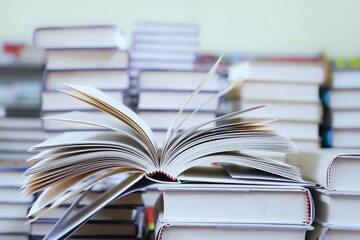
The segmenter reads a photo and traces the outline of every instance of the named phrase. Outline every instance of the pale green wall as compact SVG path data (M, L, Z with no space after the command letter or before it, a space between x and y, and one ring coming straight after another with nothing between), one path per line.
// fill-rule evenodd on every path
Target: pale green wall
M130 35L132 21L139 20L189 22L198 23L201 29L201 50L209 52L222 53L236 52L259 54L316 54L323 50L331 56L360 56L360 0L354 0L197 0L72 0L0 0L0 38L23 39L30 42L33 29L39 26L93 24L119 24Z

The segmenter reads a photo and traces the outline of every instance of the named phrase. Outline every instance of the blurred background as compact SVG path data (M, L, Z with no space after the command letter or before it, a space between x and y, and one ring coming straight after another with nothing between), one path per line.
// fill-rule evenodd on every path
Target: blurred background
M167 125L173 118L190 92L202 78L219 57L224 55L216 75L198 95L205 98L245 74L242 84L201 111L193 118L193 122L202 122L229 112L264 104L270 106L242 117L251 120L277 119L273 126L290 137L299 149L340 148L360 148L360 24L359 12L360 0L266 0L148 0L72 0L50 1L1 0L0 37L0 196L9 196L0 200L0 208L12 211L0 211L0 220L10 224L0 229L0 235L13 239L40 239L46 232L34 233L26 223L26 211L36 196L21 199L19 191L21 174L33 163L25 161L35 154L26 151L32 146L50 137L66 131L99 130L86 126L40 120L44 116L49 116L75 110L94 112L89 107L67 98L55 91L65 82L93 85L105 91L137 112L152 128L160 144L163 140ZM126 220L138 223L134 216L141 206L152 207L159 192L148 190L137 203L126 203L131 210ZM101 39L98 46L87 46L94 39ZM142 233L137 231L133 238L138 240ZM197 105L185 110L185 116ZM108 31L109 35L102 35L102 31ZM106 36L113 42L109 46Z
M22 41L30 45L34 29L41 26L111 24L116 24L122 27L130 40L133 21L149 21L195 23L200 27L199 40L200 51L205 52L226 54L236 52L247 54L316 54L323 50L331 56L353 57L359 53L360 47L357 40L360 39L358 10L360 4L357 0L334 1L318 0L314 1L306 0L298 1L276 0L265 1L259 0L250 1L242 0L228 0L220 2L215 0L175 0L171 1L161 0L148 1L144 0L125 1L119 0L95 1L79 0L75 1L67 0L57 2L42 0L31 2L23 0L6 1L1 0L2 8L0 34L3 41L10 40Z

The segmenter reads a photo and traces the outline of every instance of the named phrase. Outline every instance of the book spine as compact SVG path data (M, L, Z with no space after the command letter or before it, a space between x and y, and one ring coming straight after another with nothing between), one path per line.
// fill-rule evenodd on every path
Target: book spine
M306 225L311 225L311 208L310 199L309 192L307 191L305 191L306 203L306 212L307 216Z

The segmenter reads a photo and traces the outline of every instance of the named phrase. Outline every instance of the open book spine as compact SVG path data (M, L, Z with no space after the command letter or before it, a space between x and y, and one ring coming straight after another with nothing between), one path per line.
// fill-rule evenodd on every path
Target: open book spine
M172 176L166 172L161 170L157 170L149 172L148 173L147 171L146 176L154 180L154 176L158 174L164 175L166 177L175 182L179 181L178 180L178 179Z

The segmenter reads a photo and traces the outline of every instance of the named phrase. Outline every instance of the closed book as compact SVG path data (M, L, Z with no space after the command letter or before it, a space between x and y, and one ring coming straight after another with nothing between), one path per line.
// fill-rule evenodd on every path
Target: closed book
M174 222L201 223L214 222L254 224L280 224L311 225L315 215L312 197L308 189L296 187L290 188L263 187L255 186L202 184L191 184L178 186L172 185L158 187L162 191L163 211L163 222Z
M103 221L104 223L108 222L109 223L116 221L129 222L135 222L138 212L143 210L137 208L130 205L129 206L125 205L112 205L102 209L93 216L91 218L92 220L99 221ZM53 211L51 211L45 214L41 219L44 220L57 220L61 218L66 212L70 206L71 205L64 204L62 205L61 205ZM45 211L49 208L44 208L44 212ZM26 216L26 213L22 216Z
M22 130L26 129L31 130L37 130L41 129L41 122L39 118L29 117L2 117L4 118L0 118L0 129L8 129L6 130L13 129L17 129Z
M160 34L164 34L171 35L175 34L184 35L197 35L199 31L198 26L194 24L190 23L183 23L153 22L137 21L139 22L134 22L132 29L133 33Z
M30 206L30 203L19 203L15 202L16 200L14 199L14 202L0 202L0 219L4 218L9 219L17 219L21 218L26 219L27 213ZM0 194L2 194L1 192L0 190Z
M357 170L360 166L360 150L352 149L320 149L322 150L310 151L303 151L298 154L287 154L286 158L289 163L296 165L300 167L303 178L320 184L325 188L330 190L349 191L360 191L360 187L358 183L360 181L360 177Z
M87 49L80 48L78 49L71 49L51 50L47 51L47 60L46 69L51 70L58 70L81 69L124 69L128 68L130 60L128 51L121 50L117 49Z
M156 240L190 240L197 239L216 240L253 239L257 239L296 240L303 240L307 231L312 229L311 227L291 225L259 225L243 224L221 223L202 223L196 224L179 222L171 223L162 222L160 215L158 225L160 225L156 232Z
M325 65L322 61L287 61L265 60L259 60L257 61L243 62L229 67L229 79L231 80L239 78L245 71L245 79L257 81L283 82L292 83L306 83L310 84L319 85L323 84L327 75Z
M292 121L280 120L273 123L274 128L275 127L280 131L281 131L292 139L314 140L319 141L319 123L316 121Z
M253 100L281 101L294 102L298 101L303 102L319 102L319 86L314 84L286 82L255 81L249 80L244 80L238 87L233 89L229 94L230 99Z
M336 68L332 70L332 77L331 86L334 88L345 88L349 89L354 88L360 88L360 69L358 68L340 69L336 69Z
M141 32L134 32L132 36L133 43L134 42L138 42L138 43L142 42L162 44L170 43L177 44L197 44L198 42L198 36L195 34L175 34L161 33Z
M42 110L45 111L54 111L77 110L89 110L93 109L93 107L76 99L72 97L57 91L44 91L42 94ZM113 98L119 100L117 101L123 102L124 100L124 91L118 90L109 90L108 89L107 94Z
M196 44L179 44L169 43L165 44L149 43L137 42L139 43L134 42L132 46L132 49L139 51L157 51L161 52L180 53L198 53L199 51L199 46Z
M46 49L58 49L81 48L113 48L126 49L127 47L126 39L123 32L119 27L111 25L96 25L92 26L73 26L45 27L37 28L34 32L33 39L33 43L36 47Z
M360 148L360 143L358 140L360 136L360 128L326 128L321 131L321 135L323 140L323 143L325 147L339 148L353 148L355 149Z
M119 221L106 222L102 221L89 220L86 224L82 225L72 236L77 237L90 237L105 238L110 237L117 238L136 237L138 233L138 228L137 224L133 222ZM54 226L57 220L38 220L31 223L30 234L34 236L43 236L47 234Z
M339 89L331 88L333 89L324 90L322 93L322 101L325 107L329 108L333 110L342 110L347 109L349 110L360 109L360 89L356 88L348 89Z
M349 191L336 191L324 189L317 189L313 191L313 195L316 209L316 221L323 224L328 224L344 226L359 226L360 224L359 213L360 215L360 196L359 192Z
M11 183L10 184L8 183L10 186L1 186L0 189L0 202L17 203L32 203L34 199L34 197L30 195L28 196L23 196L21 189L19 187L11 186Z
M149 110L142 110L140 108L137 112L140 117L143 118L146 123L154 130L166 131L168 124L173 121L176 117L178 111L171 111L165 110L161 111L148 109ZM217 116L215 111L200 111L190 119L192 121L185 121L180 129L184 129L190 127L195 124L196 125L209 121ZM179 121L184 121L189 115L190 117L191 112L185 112L179 117ZM215 122L208 125L211 126L215 126Z
M45 71L43 78L43 85L45 90L51 90L62 89L66 88L65 84L75 84L90 85L99 88L103 90L110 90L108 89L117 90L123 90L127 89L130 85L130 81L129 76L126 69L89 69L87 70L59 70Z
M322 147L321 142L321 138L316 139L312 140L306 139L301 139L293 138L291 139L295 145L298 149L299 150L313 150L320 149Z
M29 240L29 237L27 233L18 233L20 234L14 233L0 233L0 240Z
M46 133L40 129L0 129L0 142L1 140L8 141L23 141L36 142L45 140L47 137Z
M325 111L324 119L325 118L326 119L324 123L327 125L325 126L331 127L336 129L341 128L345 129L347 128L351 129L360 128L360 109L341 109L335 110L337 109L330 109L332 110Z
M306 235L306 239L309 240L335 240L339 239L344 240L350 240L359 239L360 237L360 227L358 226L345 226L323 223L323 225L316 223L314 225L315 229L312 231L308 231Z
M6 164L7 162L0 161L0 186L11 187L21 187L22 183L25 178L23 175L28 166L23 166ZM24 164L26 159L24 159Z
M27 223L28 220L24 217L25 218L0 218L0 235L5 234L21 234L19 235L28 234L29 232L30 227Z
M138 108L141 109L167 110L180 110L184 102L191 96L192 92L190 91L178 91L156 90L140 90L139 95L139 99ZM188 105L186 109L189 110L193 110L206 101L214 95L214 91L202 91L196 94L192 100ZM218 108L218 99L211 99L207 104L202 107L202 110L207 111L216 111Z
M206 76L207 72L201 71L178 71L150 70L146 71L144 70L140 72L138 82L139 88L144 89L153 89L176 90L191 90L195 88L201 81ZM220 88L219 84L220 78L219 74L215 74L207 83L203 90L211 90L215 91Z
M173 70L182 71L180 70L187 71L194 70L195 68L195 64L194 62L182 61L174 61L162 60L158 61L152 60L132 60L130 66L131 69L138 70Z
M131 60L142 60L169 61L183 61L194 62L197 58L197 54L195 53L181 53L165 52L161 52L149 50L148 51L138 50L131 50L130 54L131 58Z
M266 105L266 107L257 110L252 112L244 113L244 117L251 119L278 119L284 121L296 121L315 122L320 123L323 115L323 110L320 102L301 102L281 101L251 100L232 100L224 104L221 104L223 108L228 108L232 111L237 110L246 109L250 107L261 105ZM230 111L226 109L222 111Z
M61 114L68 112L66 111L43 111L42 114L42 126L43 128L48 134L52 132L76 131L104 131L104 129L100 128L97 126L80 124L75 122L57 121L48 121L45 119ZM97 111L88 110L87 112L93 114L93 116L100 116L104 114L103 112Z
M0 140L0 152L10 152L8 153L17 152L27 152L30 147L37 141L30 141L22 140L24 141L11 140L13 141L5 140Z

